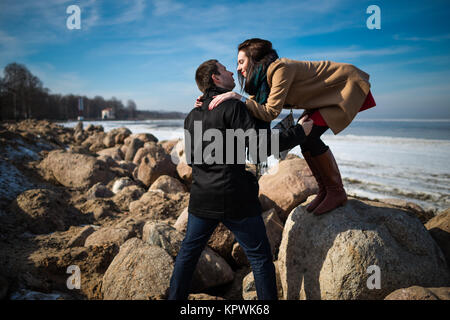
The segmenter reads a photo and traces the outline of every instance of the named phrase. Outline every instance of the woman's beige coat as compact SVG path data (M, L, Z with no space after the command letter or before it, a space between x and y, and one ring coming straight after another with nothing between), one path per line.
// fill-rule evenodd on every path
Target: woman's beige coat
M333 132L337 134L348 126L361 108L370 89L369 75L351 64L328 61L299 61L281 58L270 64L267 71L267 80L271 91L265 105L258 104L252 95L246 102L246 106L255 117L267 121L277 118L283 108L288 109L302 109L309 110L319 108L321 115Z

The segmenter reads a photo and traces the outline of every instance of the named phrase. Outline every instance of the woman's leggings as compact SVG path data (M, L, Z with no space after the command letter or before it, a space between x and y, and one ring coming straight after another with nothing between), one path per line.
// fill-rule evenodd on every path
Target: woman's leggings
M309 151L312 157L317 156L322 154L326 152L329 148L328 146L324 144L320 137L329 127L327 126L321 126L313 124L313 127L310 133L307 137L306 141L302 144L300 144L301 150L302 152L306 152Z

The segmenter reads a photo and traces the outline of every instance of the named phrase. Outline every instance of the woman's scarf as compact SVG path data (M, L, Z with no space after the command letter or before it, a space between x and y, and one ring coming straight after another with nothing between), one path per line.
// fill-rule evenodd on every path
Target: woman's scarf
M248 93L255 96L254 100L260 104L266 104L268 96L270 92L270 89L267 82L267 68L261 64L256 67L255 72L250 81L248 89ZM256 163L256 175L258 180L262 173L267 170L268 166L266 161L262 161L257 156ZM256 126L256 130L263 129L270 130L270 122L268 122L255 118ZM247 158L250 158L249 150L247 150ZM259 144L259 137L256 142ZM251 159L254 161L256 159Z
M250 81L248 89L248 93L255 96L255 101L261 104L266 104L268 96L270 92L270 89L267 82L267 68L261 64L256 67L255 73Z

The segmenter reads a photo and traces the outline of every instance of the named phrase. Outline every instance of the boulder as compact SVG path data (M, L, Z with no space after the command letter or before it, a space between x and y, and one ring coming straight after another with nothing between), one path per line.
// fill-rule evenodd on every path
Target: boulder
M149 189L150 190L161 190L164 192L169 193L186 192L186 187L177 179L170 176L164 175L162 175L153 182Z
M125 187L116 193L112 199L112 200L121 211L128 211L131 203L140 199L145 192L146 191L142 188L136 185L130 185Z
M170 153L172 161L176 166L176 170L178 175L186 184L186 185L190 187L192 180L192 168L187 163L186 159L185 150L184 151L185 145L184 140L177 140L177 143L171 148Z
M237 241L235 242L232 249L232 253L231 254L234 261L238 266L249 266L250 264L244 251Z
M189 199L189 193L177 193L173 194L165 193L160 190L149 190L138 200L131 202L129 206L129 210L132 215L139 215L144 216L148 219L153 220L173 219L175 220L179 212L188 205Z
M180 215L178 217L174 225L174 228L178 231L182 233L185 233L187 228L188 218L189 214L188 213L188 207L184 208Z
M86 148L90 150L92 152L96 152L101 150L105 148L106 147L103 142L104 139L106 135L107 134L102 131L93 131L92 133L88 130L89 126L86 130L90 133L90 134L87 139L86 139L82 142L81 146Z
M375 201L360 201L349 197L347 204L321 216L316 216L306 211L305 207L300 206L291 212L285 224L278 258L280 262L280 273L285 299L382 299L395 290L415 285L430 287L447 286L450 280L449 272L442 252L418 218L412 214ZM376 279L380 279L379 289Z
M124 144L125 139L133 133L127 128L125 127L121 127L116 129L114 129L110 131L115 131L115 143L116 145L120 144Z
M70 239L67 245L67 247L71 248L72 247L80 247L84 246L84 244L88 236L95 232L95 228L93 226L89 225L84 227L79 231L79 232Z
M106 135L103 140L103 144L107 147L109 148L114 146L117 144L123 144L126 137L127 138L130 134L131 136L131 132L128 128L124 127L120 127L120 128L113 129L109 131Z
M189 188L192 183L192 167L191 167L184 162L181 162L177 164L176 169L178 175L186 184Z
M281 220L285 221L291 210L303 202L311 195L318 191L318 186L305 160L298 158L289 158L279 162L279 164L269 169L268 173L264 174L259 180L259 197L263 210L266 211L275 208L277 211Z
M132 238L122 245L119 252L115 257L104 274L102 288L103 296L105 300L138 300L155 299L156 297L167 296L170 284L170 280L173 270L173 260L165 250L157 246L150 245L137 238Z
M137 167L137 165L130 161L122 160L123 161L118 161L117 163L120 168L124 169L127 173L126 175L130 177L133 177L133 173L134 171Z
M189 293L188 300L225 300L224 298L216 296L212 296L207 294L201 293L197 293L199 294L190 294Z
M108 198L114 196L114 193L106 187L106 186L99 182L100 183L97 183L88 190L86 194L87 199L104 198Z
M209 240L208 243L209 246L222 257L226 260L230 262L232 261L232 253L233 245L235 241L235 238L232 232L221 223L220 222L214 231Z
M450 209L448 209L439 213L433 218L426 223L425 226L444 254L445 258L450 269Z
M151 155L155 154L158 150L161 151L166 152L162 148L161 146L154 142L148 142L143 145L143 146L138 148L132 160L138 167L141 161L146 155L151 154Z
M11 204L11 210L15 215L18 225L24 225L27 229L36 234L45 234L57 231L65 231L71 225L87 222L88 218L84 216L76 209L65 202L61 194L49 189L30 189L20 194Z
M231 268L224 259L207 246L206 246L200 257L193 275L192 288L195 291L199 291L227 283L233 280L234 274ZM167 251L174 259L181 247L184 236L166 223L158 222L148 222L144 225L143 234L143 240L147 243L161 247Z
M107 155L98 155L96 159L105 163L107 167L111 168L116 167L118 167L118 164L111 156Z
M170 154L172 151L172 150L177 144L181 139L175 139L171 140L166 140L158 142L159 146L160 144L166 152L166 153Z
M124 155L121 150L119 145L114 147L112 147L105 149L103 149L97 152L98 155L104 155L109 156L116 161L119 161L124 160Z
M153 142L154 145L148 149L148 153L140 160L137 175L138 179L145 185L148 187L158 178L163 175L168 175L173 177L176 173L176 167L172 162L170 156L165 152L163 148ZM135 160L138 155L140 150L145 149L145 147L139 150L135 157Z
M121 246L127 240L132 236L129 230L122 228L104 227L94 232L86 238L84 245L85 247L94 246L99 246L112 243L118 246Z
M385 300L450 300L450 287L430 288L426 288L418 286L412 286L408 288L399 289L391 293L385 297Z
M124 144L124 145L129 146L131 143L134 138L141 140L143 144L147 142L153 142L157 143L158 141L158 139L153 135L149 133L134 133L136 134L132 134L126 138L125 137Z
M120 212L120 210L112 200L99 198L89 199L78 208L84 213L86 214L90 214L97 220L109 216L116 214Z
M154 222L150 221L144 224L142 235L142 240L148 244L155 245L162 248L168 252L173 258L176 258L182 242L184 238L184 235L178 232L167 224L162 222Z
M262 215L266 229L266 233L270 244L273 257L274 260L276 260L278 253L279 247L281 242L283 230L283 224L279 218L277 213L275 209L271 209L263 213Z
M428 220L429 220L434 217L434 215L432 211L425 211L422 207L415 203L406 201L406 200L395 198L384 198L386 199L382 199L378 200L380 201L411 212L415 214L424 225Z
M283 224L279 218L277 214L275 208L267 211L263 212L262 216L265 224L266 232L271 248L272 255L274 260L278 259L277 258L278 252L282 237L283 228ZM250 264L246 255L240 244L236 242L233 246L231 254L234 261L240 266L246 266L250 265Z
M137 138L133 138L127 147L124 160L129 161L133 161L134 158L137 152L144 144L145 143L141 140Z
M112 190L113 193L116 194L121 190L128 186L135 185L137 184L134 181L127 177L123 177L116 180L113 185Z
M242 282L242 296L244 300L257 300L257 294L256 289L253 272L251 272L246 276L245 276ZM276 280L278 292L278 297L280 300L283 296L282 286L281 281L279 269L279 263L280 262L276 261L274 263L276 275Z
M113 179L115 175L107 166L103 161L99 161L95 157L87 155L68 152L57 150L49 152L48 156L40 163L39 167L52 176L61 184L66 187L77 188L88 188L99 182L106 184Z

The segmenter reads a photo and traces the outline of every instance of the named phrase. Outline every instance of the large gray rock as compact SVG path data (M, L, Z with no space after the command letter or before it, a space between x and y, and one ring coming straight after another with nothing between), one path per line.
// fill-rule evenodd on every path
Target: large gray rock
M443 252L446 258L447 264L450 269L450 209L446 210L438 214L433 218L426 223L425 226L433 238L439 246Z
M278 166L271 168L268 172L259 179L259 198L264 211L274 208L277 212L281 220L285 221L291 210L303 202L311 195L317 192L318 188L317 184L305 160L294 157L279 162Z
M144 185L148 187L158 178L163 175L168 175L174 177L176 174L176 167L174 163L173 164L170 157L162 147L153 142L153 143L146 143L152 145L148 147L145 146L138 150L134 159L133 163L139 163L139 165L137 173L137 177ZM140 158L138 157L143 157L139 160L136 160Z
M16 224L25 227L32 232L36 234L44 234L56 231L66 231L70 225L75 225L83 222L87 222L89 218L85 216L77 209L67 204L60 193L47 189L30 189L20 194L11 204L11 210L16 220Z
M415 285L427 287L436 287L447 286L450 280L449 272L442 252L417 217L402 210L394 209L378 202L363 201L350 198L347 204L328 213L318 217L306 211L304 207L300 206L293 210L286 221L279 253L280 269L284 298L289 299L382 299L395 290ZM377 266L380 271L380 288L369 289L367 284L377 284L373 280L377 273L369 266Z
M87 149L92 152L96 152L101 150L105 148L103 141L106 135L106 133L101 131L93 131L89 130L89 125L86 129L86 132L90 135L82 142L81 146Z
M163 297L167 295L170 284L170 280L173 270L173 261L169 254L163 249L157 246L150 245L137 238L132 238L122 245L119 252L111 263L104 275L102 287L103 296L105 300L140 300L155 299Z
M174 228L178 231L184 233L186 232L188 220L189 213L188 212L188 207L185 207L178 217L174 225Z
M83 247L86 240L91 234L95 232L95 228L91 225L86 225L88 226L83 227L79 232L70 239L67 245L67 247Z
M127 148L124 159L127 161L133 161L137 151L144 145L144 142L141 140L137 138L133 138L127 147Z
M84 244L85 247L94 246L99 246L110 243L116 244L117 246L121 246L125 241L131 237L130 231L124 228L104 227L94 232L87 237Z
M417 286L413 286L408 288L399 289L389 294L384 300L450 300L450 287L432 288L426 288Z
M129 206L131 202L139 200L141 196L145 193L145 190L140 187L136 185L129 185L117 192L112 199L119 209L123 211L127 211L129 210Z
M103 140L103 144L107 147L110 148L116 145L117 144L123 144L125 139L129 136L131 135L131 131L127 128L125 127L121 127L119 128L113 129L109 131L106 135Z
M255 281L253 272L249 272L244 278L242 282L242 296L244 300L256 300L258 299L256 289ZM276 277L276 281L278 294L278 298L281 299L283 296L282 286L281 283L279 269L279 263L280 262L276 261L274 262Z
M176 170L180 178L189 186L192 184L192 168L187 164L185 150L185 140L178 140L178 142L171 148L170 153L171 158L173 163L176 164Z
M113 193L116 194L121 190L126 187L132 185L136 185L136 183L134 181L127 177L123 177L116 180L113 185L112 190Z
M283 224L279 218L275 208L267 211L263 212L262 216L265 225L267 238L268 238L271 249L273 260L277 259L279 248L281 242L283 230ZM240 266L246 266L250 264L246 255L240 244L236 242L237 243L232 244L231 255L236 264Z
M156 179L152 184L149 189L150 190L161 190L164 192L169 193L186 192L186 187L177 179L167 175L162 175Z
M99 160L92 156L62 151L60 150L56 150L49 152L48 156L40 163L40 167L44 172L45 176L52 177L65 187L80 188L88 188L99 182L106 185L114 178L115 174L111 171L109 169L105 162Z
M99 155L108 156L112 158L113 160L118 161L124 160L124 155L120 148L120 146L114 146L116 147L112 147L101 150L96 153Z
M210 248L206 246L200 257L193 275L192 288L194 291L198 291L218 286L232 281L234 277L234 273L226 261ZM143 240L147 243L161 247L167 251L171 256L175 258L181 247L184 236L175 229L167 224L162 222L148 222L144 225L143 232Z
M129 204L129 210L132 215L138 215L145 216L149 219L154 220L162 220L166 219L175 220L179 212L188 205L189 199L189 193L165 193L160 190L149 190L139 198L139 200L134 201Z

